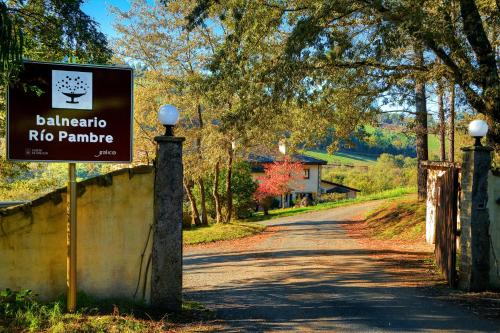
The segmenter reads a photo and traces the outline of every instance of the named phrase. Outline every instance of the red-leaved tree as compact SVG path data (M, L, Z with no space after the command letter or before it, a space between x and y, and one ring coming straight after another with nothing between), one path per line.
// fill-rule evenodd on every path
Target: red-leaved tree
M283 196L291 192L292 189L298 190L301 185L298 180L303 179L303 164L299 162L294 162L287 158L286 158L282 161L266 164L264 168L265 175L258 178L259 182L258 187L254 195L255 200L262 206L266 215L274 197L281 196L283 199ZM282 205L284 201L282 200Z

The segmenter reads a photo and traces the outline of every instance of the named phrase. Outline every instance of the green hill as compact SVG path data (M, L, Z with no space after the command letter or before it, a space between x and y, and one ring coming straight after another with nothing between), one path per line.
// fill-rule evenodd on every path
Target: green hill
M306 155L325 160L330 164L341 163L339 164L356 165L369 165L375 162L380 154L372 154L360 152L355 149L345 151L337 152L332 155L323 150L307 150L303 152ZM377 141L382 142L389 142L393 144L397 144L398 146L407 147L411 142L408 136L395 130L391 130L386 128L383 128L378 131L378 135L381 136ZM439 155L440 144L438 135L433 134L429 134L428 138L429 152L429 158L431 159ZM376 131L374 127L368 126L364 128L368 134L373 135ZM376 145L372 147L378 148L383 152L385 147ZM389 150L388 153L392 153Z
M337 152L332 155L325 152L313 151L304 151L303 153L308 156L324 160L328 162L328 164L335 164L337 163L349 165L368 165L374 163L379 155L373 155L361 154L353 152Z

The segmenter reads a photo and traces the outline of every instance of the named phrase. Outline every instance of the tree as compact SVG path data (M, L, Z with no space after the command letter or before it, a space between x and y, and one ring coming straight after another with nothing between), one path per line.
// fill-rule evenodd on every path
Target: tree
M305 104L311 104L335 95L343 86L347 91L348 101L354 101L363 96L372 102L381 99L387 93L395 100L400 96L408 101L409 82L418 83L414 88L415 94L417 140L417 153L419 160L427 159L426 121L424 76L431 67L420 60L426 57L438 57L446 67L451 82L455 82L461 89L467 101L476 111L485 115L491 127L490 142L499 152L500 132L500 80L498 74L497 54L492 46L499 43L499 1L447 0L429 2L404 0L394 1L350 0L322 0L312 1L300 0L280 1L264 0L251 2L240 0L227 1L223 4L215 0L200 0L189 16L191 26L195 26L214 13L220 13L232 25L245 27L238 29L245 34L233 34L230 42L241 40L253 42L248 44L254 51L251 56L245 55L250 52L241 46L239 55L244 55L253 61L264 58L255 40L262 41L275 37L285 48L276 47L277 55L271 58L275 66L265 71L277 81L268 90L279 96L306 97L299 100ZM348 127L359 122L352 120L355 114L359 120L362 108L339 121L340 125ZM425 170L421 169L419 173L419 194L422 199L425 195ZM417 62L412 64L408 50L413 45L418 45ZM249 64L252 73L258 78L262 66ZM337 110L345 105L335 104ZM327 91L330 82L334 88Z
M113 12L121 19L115 26L119 34L115 47L119 56L123 59L132 59L141 65L141 76L136 79L136 134L137 140L135 153L136 160L149 163L154 158L155 150L154 136L161 130L157 125L156 114L159 107L165 103L173 104L181 110L181 119L175 135L186 136L184 160L185 174L184 186L191 209L194 224L208 224L204 179L215 163L215 156L221 155L221 144L213 142L208 138L216 128L212 124L217 115L217 109L208 107L205 102L203 82L205 74L206 60L210 55L218 40L213 27L202 27L189 31L183 28L186 23L184 18L192 7L192 1L187 0L169 3L165 8L140 0L131 1L131 8L125 11L113 7ZM200 202L193 193L200 193ZM194 187L199 187L199 191L194 191Z
M0 72L4 75L3 79L10 79L11 75L21 64L21 60L26 57L36 60L57 60L61 61L66 57L73 56L82 61L93 63L105 63L111 58L111 51L108 47L106 38L98 29L98 24L81 10L82 0L61 1L57 0L17 0L7 1L1 0L0 5Z
M455 160L455 84L453 81L450 85L449 104L449 156L450 162L454 162Z
M490 143L496 145L500 142L500 81L498 63L495 59L498 55L492 45L497 45L499 40L499 20L500 10L498 1L456 0L445 0L429 2L419 2L402 0L389 2L361 0L347 2L341 1L319 1L314 5L308 5L302 1L288 2L289 8L302 8L300 23L294 26L293 38L301 39L303 30L308 27L315 28L312 33L318 36L331 27L327 25L340 17L342 21L351 19L353 15L361 15L365 17L373 17L381 26L386 25L395 28L418 41L431 51L446 65L454 80L461 88L468 102L476 111L485 115L492 130L490 134Z
M239 88L244 91L245 105L232 112L233 119L252 118L254 126L274 124L275 128L281 128L280 135L286 134L293 145L314 144L332 131L335 140L331 142L330 151L337 149L342 140L347 145L360 124L373 121L377 112L377 102L383 94L403 95L407 102L410 98L409 82L423 82L423 75L415 75L426 70L423 47L415 57L393 40L404 41L404 46L411 45L412 40L370 18L359 18L355 15L338 15L342 17L349 16L348 20L337 25L338 17L329 12L332 8L320 1L288 7L282 3L266 2L229 1L230 10L226 10L227 4L223 7L213 4L214 9L226 13L223 24L230 32L219 52L215 53L211 68L220 85ZM418 155L421 160L427 159L427 111L425 101L425 86L421 84L416 98L417 112L416 128L419 146ZM307 21L302 14L317 15L318 22ZM425 194L425 169L422 169L421 176L423 186L420 192ZM221 91L235 91L229 88ZM196 16L191 21L196 24ZM299 2L289 1L292 5Z
M5 124L5 93L8 82L13 79L20 68L22 59L28 59L42 61L62 61L66 58L74 57L76 61L91 63L107 63L110 59L112 54L105 37L98 29L98 24L81 10L82 0L63 1L55 0L28 0L24 1L18 0L7 1L1 0L0 7L0 136L4 136Z
M439 130L440 152L440 161L446 161L446 119L444 101L444 94L443 87L441 82L438 83L437 98L438 108Z
M425 200L427 196L427 169L421 166L421 162L428 160L428 125L427 123L428 115L426 103L426 98L425 81L421 76L416 78L415 87L415 103L416 111L415 122L416 144L418 167L418 178L417 182L418 186L418 200ZM418 66L424 66L424 51L419 44L415 48L415 64Z
M253 197L257 187L257 184L252 177L250 165L244 161L235 162L231 171L232 175L231 186L231 195L233 199L233 213L232 215L238 218L246 218L251 214L254 202ZM224 181L217 184L219 187L218 193L223 197L227 197L227 178L228 170L225 169L220 172L220 176ZM209 186L214 186L215 184L207 182ZM227 211L228 206L224 207Z
M204 0L199 2L189 16L191 25L199 24L212 12L219 13L224 12L227 17L232 10L240 18L255 17L268 26L261 25L257 22L247 26L247 34L259 35L258 29L268 34L292 32L281 39L287 44L285 55L295 54L294 61L300 63L295 67L293 62L287 64L288 73L295 71L301 75L300 67L325 71L331 68L340 69L367 69L369 74L376 78L392 73L395 80L407 70L427 70L421 67L410 65L403 56L400 61L393 57L386 57L388 53L394 53L397 49L404 50L406 45L418 42L442 61L456 84L460 87L470 106L486 116L492 130L489 135L491 144L498 146L500 131L500 83L497 58L498 54L494 47L499 41L499 1L488 0L482 1L467 0L413 1L409 0L391 1L358 0L314 1L299 0L281 1L260 1L252 7L247 1L229 1L224 3L224 11L217 0ZM267 13L268 20L262 18L262 10ZM244 16L249 9L253 12Z
M294 190L299 190L300 186L299 180L302 178L303 172L303 167L302 163L292 161L287 157L282 161L266 164L264 167L265 176L259 177L259 183L254 196L258 202L266 201L268 197L273 197L280 196L282 199L282 207L284 207L284 196Z

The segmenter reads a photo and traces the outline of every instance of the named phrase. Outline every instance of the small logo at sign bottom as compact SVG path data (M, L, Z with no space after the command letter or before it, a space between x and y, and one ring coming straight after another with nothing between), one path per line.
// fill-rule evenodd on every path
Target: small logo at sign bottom
M112 150L101 150L95 155L93 156L97 158L99 157L106 156L114 156L118 153L116 151Z
M25 148L25 155L27 156L31 156L35 155L44 156L48 155L48 152L43 150L44 149L34 148Z

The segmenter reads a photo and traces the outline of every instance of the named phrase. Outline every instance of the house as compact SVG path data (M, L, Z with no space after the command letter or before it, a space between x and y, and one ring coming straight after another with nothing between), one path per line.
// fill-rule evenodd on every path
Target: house
M321 179L322 175L322 166L327 164L327 161L300 154L287 154L286 146L280 142L278 152L271 150L265 150L261 149L259 153L250 153L247 159L251 166L252 176L254 180L258 181L258 179L265 175L265 165L283 160L285 156L289 156L292 162L300 162L303 166L303 178L294 183L295 188L291 192L283 198L276 198L279 202L280 207L291 207L296 201L306 197L314 201L319 198L322 194L327 194L334 193L345 194L346 198L355 198L357 194L360 190ZM281 203L284 199L284 205Z
M284 207L291 207L295 201L307 196L312 200L314 200L321 195L322 189L320 185L321 175L321 169L322 165L327 165L326 161L300 154L294 154L290 156L291 161L295 162L299 162L303 164L303 178L295 182L296 184L296 189L293 189L291 193L287 195L283 198L285 201L284 206L281 203L282 198L276 198L280 201L280 206ZM248 159L251 165L252 171L252 177L257 180L264 175L264 166L271 163L281 160L270 156L260 156L251 154Z
M314 200L322 194L321 177L322 166L327 164L326 161L301 154L293 154L289 156L291 161L295 162L299 162L303 164L303 178L297 181L291 193L282 198L277 198L281 207L291 207L295 201L307 196L312 200ZM248 159L252 169L252 177L256 180L265 175L264 174L265 165L282 160L286 155L286 148L281 144L279 148L280 153L270 152L269 151L265 154L249 154ZM282 205L281 200L284 200L284 205Z
M324 180L321 180L320 186L321 186L323 195L324 194L333 194L331 193L345 194L345 197L350 199L351 198L356 198L357 193L361 191L360 190L353 188L340 184Z

